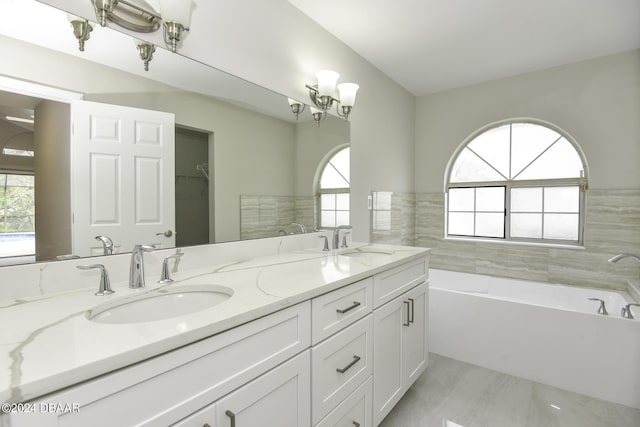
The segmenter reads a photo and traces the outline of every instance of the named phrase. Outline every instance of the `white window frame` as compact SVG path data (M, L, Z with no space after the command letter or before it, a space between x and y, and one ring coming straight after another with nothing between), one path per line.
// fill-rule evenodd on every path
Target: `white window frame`
M492 123L478 130L465 139L463 143L458 147L450 159L445 172L444 192L445 196L444 211L444 239L451 240L482 241L505 243L513 243L537 245L584 247L586 192L588 188L588 165L584 154L580 147L567 132L549 122L530 118L514 118ZM583 176L576 178L568 178L529 180L504 180L494 181L450 182L452 171L457 159L464 149L480 135L494 128L519 123L540 125L555 131L563 137L572 145L582 162L583 168ZM577 240L570 240L512 237L510 231L511 207L511 189L531 187L541 188L550 187L570 187L576 185L579 189L578 236ZM462 235L449 235L448 230L449 202L449 188L477 188L479 187L505 187L505 197L504 238ZM554 212L544 212L544 206L541 213L544 221L544 215ZM541 235L544 236L544 228Z
M322 219L322 211L321 196L324 194L331 194L335 195L340 194L350 194L350 180L349 183L349 187L337 188L331 188L325 189L321 188L321 179L324 171L334 157L345 149L350 148L350 144L344 144L334 148L328 153L318 167L315 180L316 190L316 210L318 229L332 229L334 228L321 225ZM335 216L338 211L345 211L343 210L333 209ZM350 218L351 209L349 205L348 213Z

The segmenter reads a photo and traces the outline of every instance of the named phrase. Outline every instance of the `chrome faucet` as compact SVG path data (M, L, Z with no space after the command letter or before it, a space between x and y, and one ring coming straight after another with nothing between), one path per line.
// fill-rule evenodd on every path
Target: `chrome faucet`
M608 312L605 306L605 301L601 299L597 298L588 298L588 300L595 301L599 301L600 303L597 313L601 315L608 315Z
M114 245L112 239L107 236L104 236L100 235L95 237L95 240L102 242L103 246L103 253L105 256L108 255L112 255L114 250Z
M621 312L621 316L624 318L630 319L634 319L634 317L631 311L630 307L633 306L639 306L640 308L640 304L634 303L630 303L622 307Z
M348 225L340 225L342 226L335 227L333 231L333 249L338 249L339 247L340 241L339 236L340 238L340 230L348 230L352 229L352 226Z
M289 225L294 226L295 226L299 227L300 231L302 234L306 234L307 232L306 226L305 225L301 223L294 222Z
M156 246L150 245L136 244L132 251L130 267L129 288L136 289L145 287L144 269L143 256L144 252L149 252L154 250Z
M81 270L100 269L101 273L99 288L98 292L95 293L96 296L101 296L113 294L115 292L111 289L109 276L107 271L103 264L94 264L92 265L78 265L77 268Z
M165 257L162 264L161 276L158 282L160 284L167 284L173 282L173 279L171 279L168 264L170 259L176 259L176 265L180 258L185 254L181 253L177 253L172 255Z
M616 255L608 260L609 263L616 263L622 259L630 257L630 258L634 258L636 261L640 262L640 257L636 255L628 253L623 253Z

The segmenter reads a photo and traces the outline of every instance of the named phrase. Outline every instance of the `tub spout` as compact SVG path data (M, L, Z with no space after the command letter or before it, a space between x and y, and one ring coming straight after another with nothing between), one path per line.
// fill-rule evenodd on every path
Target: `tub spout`
M630 257L630 258L634 258L636 261L640 262L640 257L636 255L628 253L623 253L616 255L608 260L609 263L616 263L622 259Z
M608 311L606 309L605 305L605 301L601 299L597 298L588 298L589 300L594 301L599 301L600 303L600 305L597 311L598 314L603 315L608 315Z

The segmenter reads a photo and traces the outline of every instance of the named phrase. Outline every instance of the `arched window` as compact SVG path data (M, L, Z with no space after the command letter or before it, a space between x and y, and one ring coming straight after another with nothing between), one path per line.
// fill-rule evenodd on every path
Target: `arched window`
M585 191L587 187L587 166L585 158L577 145L566 133L547 123L520 120L502 122L485 127L470 137L457 151L449 163L446 178L446 237L485 238L515 241L580 245L583 240Z
M350 223L350 148L346 147L341 149L331 156L324 166L319 176L318 194L319 198L320 228L335 227L341 225L346 225Z

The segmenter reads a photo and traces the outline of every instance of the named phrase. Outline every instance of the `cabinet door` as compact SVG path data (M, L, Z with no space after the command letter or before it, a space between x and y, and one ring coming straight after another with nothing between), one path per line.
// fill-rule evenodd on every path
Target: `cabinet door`
M403 322L406 323L408 312L405 307L405 301L399 297L386 304L374 311L374 399L373 403L374 413L374 425L378 425L403 395L403 368L402 363L404 350L402 337L404 330L407 326L403 326Z
M216 427L262 427L267 426L290 427L308 427L310 423L310 351L307 350L289 361L257 378L229 395L216 402Z
M409 301L407 308L409 311L408 318L410 326L403 329L404 365L404 369L405 389L408 389L423 372L427 368L428 348L427 333L428 329L427 325L428 319L427 311L428 303L428 290L427 285L423 283L405 294L400 298L404 301Z
M172 425L171 427L215 427L215 403L204 408Z

